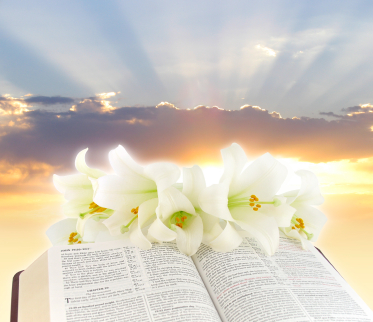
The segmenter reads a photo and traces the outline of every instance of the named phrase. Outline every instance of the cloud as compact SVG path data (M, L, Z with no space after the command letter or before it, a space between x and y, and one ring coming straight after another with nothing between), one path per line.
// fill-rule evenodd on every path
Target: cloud
M14 98L7 94L3 96L0 96L0 116L7 115L19 115L24 113L25 112L29 111L30 105L22 99Z
M268 56L276 57L277 53L275 50L268 47L263 46L259 44L254 47L257 49L263 51L264 54Z
M360 104L357 106L355 106L344 108L341 110L347 112L354 114L364 113L369 112L373 112L373 105L372 105L368 103L366 104Z
M21 162L26 159L44 163L67 170L73 169L75 155L82 149L89 147L88 160L94 166L108 166L107 153L119 144L125 146L133 157L143 162L158 160L167 160L181 164L203 164L221 162L220 149L228 146L233 142L239 143L246 151L249 156L257 156L268 151L275 156L298 158L303 161L316 162L326 162L335 160L371 157L373 149L373 133L370 128L373 124L373 113L353 114L343 115L337 120L328 121L322 118L283 118L278 113L247 105L238 110L227 111L216 107L210 108L203 106L190 110L180 109L169 103L163 103L155 107L127 107L107 109L103 100L85 99L75 105L74 111L59 113L42 110L27 111L12 118L12 126L8 123L3 125L0 140L1 159L13 163Z
M46 106L54 105L59 104L70 104L74 103L75 99L68 97L54 96L50 97L46 96L32 96L32 94L26 94L27 99L21 98L15 98L8 94L4 94L6 95L0 96L0 115L7 115L22 114L33 109L42 108Z
M116 95L120 93L121 92L109 92L107 93L102 93L96 94L96 97L102 99L107 99Z
M104 100L86 99L81 100L78 104L74 105L70 108L70 111L81 113L102 113L109 112L115 109L115 107L111 106L109 101Z
M53 192L52 175L59 169L43 162L36 162L28 160L18 163L12 163L5 160L0 160L0 193L7 193L27 191L40 192Z
M340 115L333 112L321 112L318 114L322 115L334 117L339 118L343 118L344 116L345 115Z
M71 104L74 103L74 99L67 97L55 96L51 97L43 96L34 96L26 99L25 98L25 102L30 103L38 103L44 105L67 104Z

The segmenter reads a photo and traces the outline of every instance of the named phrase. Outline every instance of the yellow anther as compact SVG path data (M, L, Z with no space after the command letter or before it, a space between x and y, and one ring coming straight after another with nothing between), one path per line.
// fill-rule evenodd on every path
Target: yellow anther
M249 200L250 202L254 202L255 200L255 198L250 198Z
M91 202L89 206L89 209L92 209L98 207L98 206L95 202Z
M94 213L102 212L107 209L105 208L101 207L97 209L90 212L91 214Z
M176 227L177 226L181 228L183 228L183 224L181 223L176 223Z
M73 240L73 242L77 242L78 240L78 238L77 238Z
M254 207L253 209L254 211L258 211L258 208Z
M81 244L81 240L80 242L79 240L77 244Z
M136 208L131 209L131 212L135 214L138 214L138 208L140 207L136 207Z
M261 205L259 204L256 205L257 208L261 208Z
M178 222L180 222L180 218L178 217L177 217L174 219Z
M259 198L255 197L255 199L254 197L255 201L259 201Z
M252 207L254 207L255 203L250 203L249 205Z
M295 227L299 229L300 227L301 229L301 226L297 224L295 224Z
M250 197L255 199L257 197L255 195L251 195Z
M295 229L295 227L293 226L290 228Z
M88 213L92 214L105 211L108 208L101 207L96 204L97 203L92 202L89 206L89 209L93 209L92 210L83 214L80 215L83 215Z

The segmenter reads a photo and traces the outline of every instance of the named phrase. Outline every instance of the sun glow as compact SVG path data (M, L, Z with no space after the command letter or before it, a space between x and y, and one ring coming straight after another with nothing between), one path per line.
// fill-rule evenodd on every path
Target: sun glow
M207 167L202 167L203 172L205 177L206 183L207 186L211 186L210 185L219 183L219 181L223 173L223 170L225 170L221 167L209 166L205 166Z
M268 47L263 46L259 44L255 46L256 49L261 50L263 51L265 55L269 56L276 57L276 51Z

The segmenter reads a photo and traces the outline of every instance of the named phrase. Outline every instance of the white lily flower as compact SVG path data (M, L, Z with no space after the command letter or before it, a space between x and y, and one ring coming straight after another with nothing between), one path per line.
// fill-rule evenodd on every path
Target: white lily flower
M140 220L135 223L138 213L140 207L145 201L157 198L159 193L176 183L180 175L180 169L175 165L170 163L162 162L156 163L143 167L137 164L129 155L121 145L109 152L109 162L117 175L107 175L100 177L97 181L97 188L93 198L95 203L116 211L108 219L103 222L108 228L112 235L118 235L130 229L130 225L135 224L139 224Z
M76 169L81 173L77 174L64 176L53 175L53 181L57 190L62 193L67 201L63 206L63 212L67 217L78 218L80 214L86 212L90 209L97 208L96 210L100 210L97 205L92 205L94 189L91 182L106 174L100 170L89 168L86 164L85 159L85 155L88 149L84 149L78 153L75 162Z
M88 167L85 161L85 155L88 149L88 148L79 152L76 158L75 163L76 169L81 173L73 175L63 176L53 175L53 181L55 186L59 192L63 193L65 198L67 201L63 206L63 212L67 217L78 218L76 230L80 236L83 236L85 223L87 223L90 218L97 220L109 217L112 212L111 210L99 206L93 202L93 197L97 179L106 174L102 171Z
M84 237L80 235L76 228L77 226L78 219L74 218L68 218L60 221L52 225L46 232L47 235L53 245L69 245L85 243L90 242L95 242L97 238L101 232L107 231L107 228L101 223L93 220L89 220L85 226L85 232Z
M238 247L242 240L242 238L229 222L223 230L220 224L220 219L205 212L201 208L198 201L200 193L206 188L206 184L203 172L199 166L196 165L191 168L183 168L183 179L184 183L182 193L186 195L193 205L196 211L201 217L203 224L203 243L212 247L215 251L226 252Z
M201 192L199 202L202 210L227 222L224 234L218 235L217 241L224 245L224 241L235 238L237 244L240 239L234 227L234 223L257 239L267 254L273 255L279 245L279 232L278 227L288 226L296 209L284 203L285 197L275 197L287 174L286 167L281 164L268 153L261 156L245 169L247 158L242 148L237 144L232 144L229 148L223 149L222 154L224 162L224 172L219 184L212 185Z
M169 187L161 192L159 195L159 203L156 212L157 218L151 225L148 231L149 237L150 240L163 241L172 241L176 239L176 243L179 250L186 255L191 256L195 254L201 243L203 235L203 223L201 218L196 212L194 207L190 200L181 192L174 187Z
M158 198L154 198L146 201L141 204L138 208L137 217L134 217L130 223L126 226L122 226L122 231L124 232L129 229L129 237L132 243L138 247L145 250L150 249L152 246L151 241L143 234L142 229L145 227L150 225L156 218L156 209L158 205Z
M306 170L300 170L295 173L301 177L301 186L299 190L290 191L283 194L283 196L287 198L287 201L296 211L291 220L291 225L280 229L288 236L300 240L304 249L306 249L306 240L316 241L321 230L328 218L319 210L311 206L318 205L323 203L324 199L320 191L317 178L315 174Z

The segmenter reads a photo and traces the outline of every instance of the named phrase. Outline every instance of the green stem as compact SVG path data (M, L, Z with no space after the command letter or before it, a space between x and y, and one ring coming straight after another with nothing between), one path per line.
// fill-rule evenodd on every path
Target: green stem
M120 229L122 234L123 234L129 230L129 227L133 222L137 217L138 219L138 215L137 215L133 217L130 222L126 225L122 225Z
M90 209L86 212L82 213L81 212L79 216L83 219L86 214L93 212L99 209L100 208L102 207L99 206L92 209Z
M309 233L302 228L300 228L300 231L304 232L306 235L308 240L311 240L314 235L311 233Z
M273 204L276 202L274 201L271 202L267 201L250 201L250 199L248 198L242 198L238 199L228 200L228 207L233 207L238 205L242 206L250 206L247 204L251 203L260 204ZM246 205L245 204L246 202Z
M130 222L124 227L127 227L127 229L138 216L137 214L136 216L132 218Z

